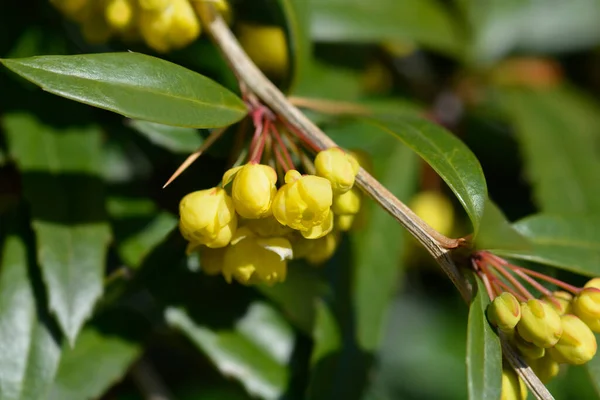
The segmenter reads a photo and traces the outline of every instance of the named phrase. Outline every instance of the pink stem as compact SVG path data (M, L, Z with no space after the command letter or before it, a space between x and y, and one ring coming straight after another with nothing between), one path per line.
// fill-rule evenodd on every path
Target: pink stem
M271 124L270 129L278 143L288 164L286 165L290 168L288 169L292 169L294 168L294 164L285 144L282 139L275 125L276 124Z
M497 271L501 274L521 293L528 299L533 299L534 297L520 282L505 269L503 265L496 263L491 260L488 260L489 264Z
M566 283L557 279L553 278L541 273L518 266L513 265L508 263L509 268L516 272L521 271L527 275L532 276L550 283L569 291L574 294L578 294L582 289Z

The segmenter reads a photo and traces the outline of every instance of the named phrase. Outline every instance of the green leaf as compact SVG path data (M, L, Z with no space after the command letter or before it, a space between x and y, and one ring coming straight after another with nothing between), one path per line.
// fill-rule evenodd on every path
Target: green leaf
M140 120L130 120L128 125L136 131L146 137L149 141L158 146L162 147L175 153L190 153L198 149L203 144L203 139L200 134L196 129L192 128L179 127L160 124L158 123Z
M246 314L238 321L233 329L215 330L208 326L197 324L183 309L170 307L166 311L166 319L171 326L181 331L207 356L224 375L231 376L239 380L250 394L266 399L275 399L280 398L287 388L289 373L287 366L290 359L293 343L292 331L283 318L273 309L265 303L256 302L251 304Z
M461 34L448 11L439 2L430 0L374 0L367 2L360 0L311 0L311 33L314 39L321 41L357 42L406 41L412 42L444 52L451 55L458 55L461 51Z
M284 16L288 42L288 50L290 54L292 62L292 77L290 85L290 92L299 80L303 80L306 73L307 65L310 59L312 52L312 44L309 37L309 2L302 0L278 0L281 6Z
M178 220L175 216L167 212L158 210L156 206L150 199L143 198L111 197L108 202L107 207L111 218L119 255L128 267L138 268L149 253L161 242L166 239L168 235L177 225Z
M245 105L237 96L213 81L199 74L167 61L138 53L128 52L62 56L45 56L17 59L6 59L0 60L6 67L49 92L77 101L118 113L130 118L145 120L169 125L199 128L209 128L226 126L236 122L246 115Z
M468 321L467 348L467 373L469 400L500 400L502 379L502 353L499 338L489 324L486 317L486 309L490 299L483 284L477 277L477 292L470 306Z
M23 175L24 191L32 210L33 226L37 240L37 256L48 292L50 308L57 316L59 324L71 343L73 343L81 327L92 311L93 307L103 290L102 283L110 231L104 215L103 190L101 179L101 132L93 126L57 130L37 120L30 115L14 113L3 117L10 151Z
M543 212L564 214L577 213L600 213L600 186L597 181L600 174L600 159L596 153L598 134L600 130L600 108L575 91L563 88L544 90L517 89L501 91L499 99L509 118L513 122L525 164L527 176L532 184L536 201Z
M505 217L500 209L492 201L488 199L485 204L484 213L481 220L480 229L474 240L476 247L481 250L488 250L501 249L510 250L510 249L523 251L531 249L530 242L518 232Z
M547 53L583 49L596 45L600 40L600 26L596 23L600 15L600 3L596 0L572 0L568 2L554 0L538 2L527 0L459 0L472 31L471 58L473 62L481 64L490 64L500 59L509 53L518 50L524 52Z
M50 328L50 319L39 300L40 294L38 288L32 282L32 273L30 264L34 263L22 238L14 234L7 236L2 253L2 267L0 275L0 398L4 400L36 400L45 398L54 378L60 358L61 350L57 333Z
M351 238L353 248L352 261L353 266L352 291L356 322L356 339L363 350L374 351L379 343L387 312L387 308L398 283L401 268L398 263L404 251L404 228L384 210L373 202L365 198L363 206L367 217L364 227L357 229ZM411 149L387 135L377 135L373 133L373 124L357 122L334 129L330 129L326 132L341 146L347 148L358 148L374 155L373 160L374 175L395 195L401 200L408 201L414 192L416 185L415 179L417 175L418 161Z
M121 379L131 365L141 354L141 346L135 342L111 332L105 332L96 326L90 326L83 329L72 349L68 348L64 350L56 378L50 394L49 400L75 400L100 398L105 391Z
M591 382L595 390L597 395L600 396L600 357L593 357L589 362L585 364L585 367L589 376ZM595 334L597 342L600 342L600 335Z
M520 234L531 242L531 248L527 250L511 249L493 249L495 253L515 258L527 260L560 268L591 277L600 275L600 215L589 215L583 216L538 214L523 219L515 223L514 227Z
M487 186L480 163L468 147L455 136L441 127L431 122L414 118L407 118L403 120L383 120L371 122L375 127L399 139L425 160L440 176L455 194L469 216L476 236L482 218L487 197Z

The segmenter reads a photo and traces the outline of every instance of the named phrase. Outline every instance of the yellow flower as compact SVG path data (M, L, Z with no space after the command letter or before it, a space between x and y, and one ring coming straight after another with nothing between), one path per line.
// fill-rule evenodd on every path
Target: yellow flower
M249 219L263 218L271 214L271 207L272 201L277 192L276 184L277 180L277 175L275 171L272 167L265 165L253 163L248 163L241 168L237 173L233 181L232 194L233 202L236 210L240 216Z
M323 230L323 225L330 216L330 208L332 204L332 191L329 181L323 178L311 175L300 176L296 170L290 170L285 177L286 184L279 189L273 201L272 207L275 218L282 224L301 231L308 231L315 227L322 227L317 229Z
M352 227L356 216L354 215L351 214L347 215L338 215L334 216L336 217L334 221L335 228L339 231L344 232L349 231Z
M563 332L560 339L553 348L549 349L550 354L554 360L560 363L567 363L575 365L585 364L593 358L597 349L597 345L595 337L593 333L585 323L575 315L568 314L561 317Z
M223 262L223 268L222 272L226 280L230 282L234 279L243 284L254 284L263 282L271 285L285 280L287 271L287 259L291 259L293 255L292 247L289 241L283 237L265 238L258 237L246 227L242 227L237 232L230 245L226 250Z
M544 357L534 360L526 360L528 365L529 365L540 380L545 384L549 382L553 378L558 375L560 368L559 364L548 353Z
M318 265L323 263L329 260L334 254L337 247L339 240L339 236L335 233L330 233L325 236L314 240L309 240L313 243L305 257L308 263L314 265Z
M309 229L301 231L302 236L308 239L316 239L321 238L330 233L333 229L334 223L334 216L333 212L329 212L328 217L325 218L320 225L316 225Z
M210 275L217 275L222 272L224 256L226 251L227 247L213 249L203 246L199 251L201 264L201 269L205 274Z
M584 285L584 288L593 288L600 289L600 278L594 278L590 280Z
M161 12L165 10L172 2L172 0L138 0L140 6L143 10L155 12Z
M513 343L517 348L521 354L525 357L530 360L534 360L542 358L546 353L546 349L535 345L535 344L526 341L516 333L513 337Z
M267 26L243 23L239 23L237 29L237 34L239 42L253 62L266 74L274 78L282 79L285 76L289 67L289 61L286 37L283 29L277 26Z
M574 313L595 332L600 333L600 289L593 287L587 287L578 294L573 301L572 306Z
M105 9L105 17L109 25L118 30L124 30L130 26L134 20L134 5L131 0L109 0Z
M190 43L198 37L200 33L200 24L191 6L187 0L171 0L163 10L159 11L142 7L139 21L141 34L148 46L159 52L163 52L184 47Z
M488 318L492 324L497 326L502 331L506 333L512 333L514 330L521 317L521 310L519 301L515 297L515 296L508 292L503 292L493 300L493 302L488 306L487 313Z
M253 232L259 236L264 237L269 237L284 236L292 232L292 229L279 223L272 215L264 218L245 220L243 221L243 225L249 228Z
M237 216L231 199L223 189L219 188L210 189L193 192L187 195L181 200L179 208L180 214L180 230L185 239L195 244L202 244L212 248L224 247L229 243L237 227Z
M546 348L554 346L558 341L562 333L562 325L560 317L553 307L537 299L532 299L525 303L521 303L521 318L517 326L517 330L520 336L525 340L539 347Z
M316 175L325 178L330 181L333 192L337 194L341 194L347 192L353 187L356 176L359 170L359 165L354 157L339 148L331 148L317 153L315 160Z
M335 214L340 215L353 215L358 213L360 209L361 203L361 194L358 188L355 187L350 190L342 194L334 195L333 199L332 208Z
M438 192L432 191L425 191L419 193L411 199L409 206L415 214L422 219L435 230L447 236L451 234L452 229L454 225L454 210L451 202L446 196Z
M573 297L570 293L563 291L555 291L551 297L544 296L541 301L543 301L551 306L556 310L558 314L562 316L562 315L571 313L571 302Z

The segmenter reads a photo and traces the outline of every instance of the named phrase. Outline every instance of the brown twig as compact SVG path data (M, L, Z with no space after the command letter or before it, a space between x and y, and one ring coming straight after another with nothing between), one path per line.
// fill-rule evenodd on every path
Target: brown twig
M205 3L201 15L204 26L238 78L259 98L275 112L279 118L295 131L311 141L318 150L338 146L299 110L289 102L285 96L269 81L247 56L223 19L216 13L211 5ZM447 238L429 226L361 167L356 180L359 187L369 195L406 228L426 249L435 259L457 288L465 301L470 302L472 294L472 288L453 261L449 250L460 246L463 240ZM552 396L529 367L522 360L509 343L503 340L504 354L513 367L529 387L538 400L552 400Z

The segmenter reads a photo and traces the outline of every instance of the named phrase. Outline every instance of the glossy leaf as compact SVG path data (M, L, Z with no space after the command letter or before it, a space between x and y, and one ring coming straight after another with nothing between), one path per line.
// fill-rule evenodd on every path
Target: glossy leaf
M489 0L484 2L477 0L459 0L471 28L472 40L470 52L472 61L481 64L488 64L498 60L509 53L518 50L531 53L577 50L592 46L600 42L600 28L597 23L600 13L600 4L595 0L573 0L566 2L559 0L544 1L540 2L527 0Z
M4 126L7 133L10 151L23 175L25 196L32 208L33 226L37 239L37 256L48 292L50 308L57 316L59 324L71 343L73 343L83 323L90 315L97 300L102 295L103 273L110 232L104 216L103 189L100 179L101 161L101 132L93 126L56 130L26 114L11 114L4 117Z
M530 250L531 246L527 239L518 232L505 217L500 209L492 201L488 199L485 204L484 214L481 220L481 224L480 229L474 240L476 247L481 250L507 249L520 250Z
M368 2L360 0L311 0L311 32L314 39L321 41L359 42L404 41L412 42L453 55L459 54L461 50L461 35L450 14L446 9L436 1L424 0L376 0Z
M181 308L169 308L165 311L168 324L184 333L207 356L224 375L233 377L240 381L250 394L266 399L278 399L286 390L289 372L286 367L291 355L293 344L292 332L289 326L274 309L263 303L253 303L249 308L245 316L238 321L234 329L214 330L210 326L201 325L199 321L195 321Z
M502 374L502 355L500 343L498 336L491 327L486 318L486 308L489 303L489 297L482 282L477 278L477 291L470 307L468 321L467 348L467 373L469 400L498 400L501 394Z
M566 215L566 216L538 214L521 220L513 224L516 230L531 242L532 246L530 250L520 250L501 249L494 250L495 253L521 259L537 262L589 276L600 276L600 215L578 216Z
M441 127L431 122L424 120L407 118L403 120L388 120L372 121L373 126L392 135L400 140L425 160L440 176L455 194L469 216L474 228L475 235L477 233L484 210L485 202L487 198L487 188L481 165L470 149L455 136Z
M595 149L597 137L600 130L600 109L590 101L574 91L566 89L552 89L540 91L515 89L501 91L500 103L515 126L515 129L525 164L528 179L532 184L536 201L543 212L564 214L577 213L600 213L600 187L597 183L600 175L600 160Z
M22 238L16 235L9 235L5 241L2 253L2 268L0 274L0 398L4 400L36 400L45 398L55 376L61 353L59 338L56 332L51 329L49 315L38 300L39 290L33 285L29 264L35 261L29 258L26 246Z
M172 126L141 120L130 120L128 125L136 131L146 137L148 140L156 145L176 153L190 153L198 149L203 144L203 139L198 131L193 128L189 128Z
M76 342L74 348L65 348L56 379L49 396L49 400L70 400L93 399L99 398L110 387L121 379L131 365L141 353L141 346L137 343L109 332L104 332L96 327L92 326L83 329Z
M206 128L226 126L238 121L246 114L245 104L239 98L228 90L211 80L190 70L164 60L138 53L128 52L62 56L44 56L16 59L6 59L0 60L6 67L49 92L90 105L116 112L130 118L145 120L175 126Z

